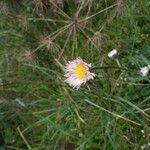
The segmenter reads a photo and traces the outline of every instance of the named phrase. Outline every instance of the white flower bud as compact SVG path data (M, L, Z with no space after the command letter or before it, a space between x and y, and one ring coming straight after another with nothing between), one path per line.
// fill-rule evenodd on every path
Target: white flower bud
M143 77L147 76L150 70L150 66L148 65L149 66L142 67L140 70L141 77L142 75Z
M118 50L114 49L108 53L108 57L111 58L115 58L117 55L117 51Z
M143 130L141 130L141 133L144 134L146 132Z

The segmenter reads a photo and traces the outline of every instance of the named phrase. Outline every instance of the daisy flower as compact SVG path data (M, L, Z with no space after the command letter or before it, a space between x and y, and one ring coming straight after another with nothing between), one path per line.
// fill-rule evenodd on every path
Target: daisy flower
M64 72L65 70L65 75L64 75L67 79L64 81L74 88L79 89L81 85L86 83L89 80L94 78L95 74L90 72L89 69L91 66L91 64L88 64L85 62L79 57L72 61L70 61L66 64L65 68Z

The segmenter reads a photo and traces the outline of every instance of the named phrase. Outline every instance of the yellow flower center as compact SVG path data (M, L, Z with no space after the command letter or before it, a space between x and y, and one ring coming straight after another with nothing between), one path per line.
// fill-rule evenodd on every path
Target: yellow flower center
M87 77L87 71L85 66L82 62L81 64L78 64L75 68L75 74L77 78L82 79L83 79Z

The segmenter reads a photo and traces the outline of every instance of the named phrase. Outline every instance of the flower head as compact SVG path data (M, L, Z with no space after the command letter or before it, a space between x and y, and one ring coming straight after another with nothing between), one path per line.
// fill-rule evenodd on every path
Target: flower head
M85 62L80 58L76 58L75 60L71 61L70 60L68 64L66 64L65 69L65 77L66 77L68 78L64 81L66 82L71 86L74 88L79 89L81 85L86 83L88 80L93 79L93 78L95 75L95 74L90 72L89 69L91 66L91 64L88 64Z
M146 76L147 76L150 70L150 65L143 67L140 69L140 72L141 76L145 77Z
M108 53L108 57L111 58L115 58L117 55L117 51L118 50L114 49L112 50Z

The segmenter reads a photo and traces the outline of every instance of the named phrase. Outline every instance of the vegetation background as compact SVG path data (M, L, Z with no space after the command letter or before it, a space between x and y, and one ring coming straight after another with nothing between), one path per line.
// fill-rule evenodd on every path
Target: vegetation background
M141 67L150 64L150 0L0 0L0 149L3 150L93 150L137 150L141 149L150 150L150 109L150 76L142 77L139 73ZM96 74L95 80L89 82L78 90L68 86L64 81L63 67L68 61L76 58L80 57L88 63L91 63L94 67L109 66L116 66L123 69L107 68L91 70ZM107 53L114 48L118 49L118 56L117 60L108 58Z

